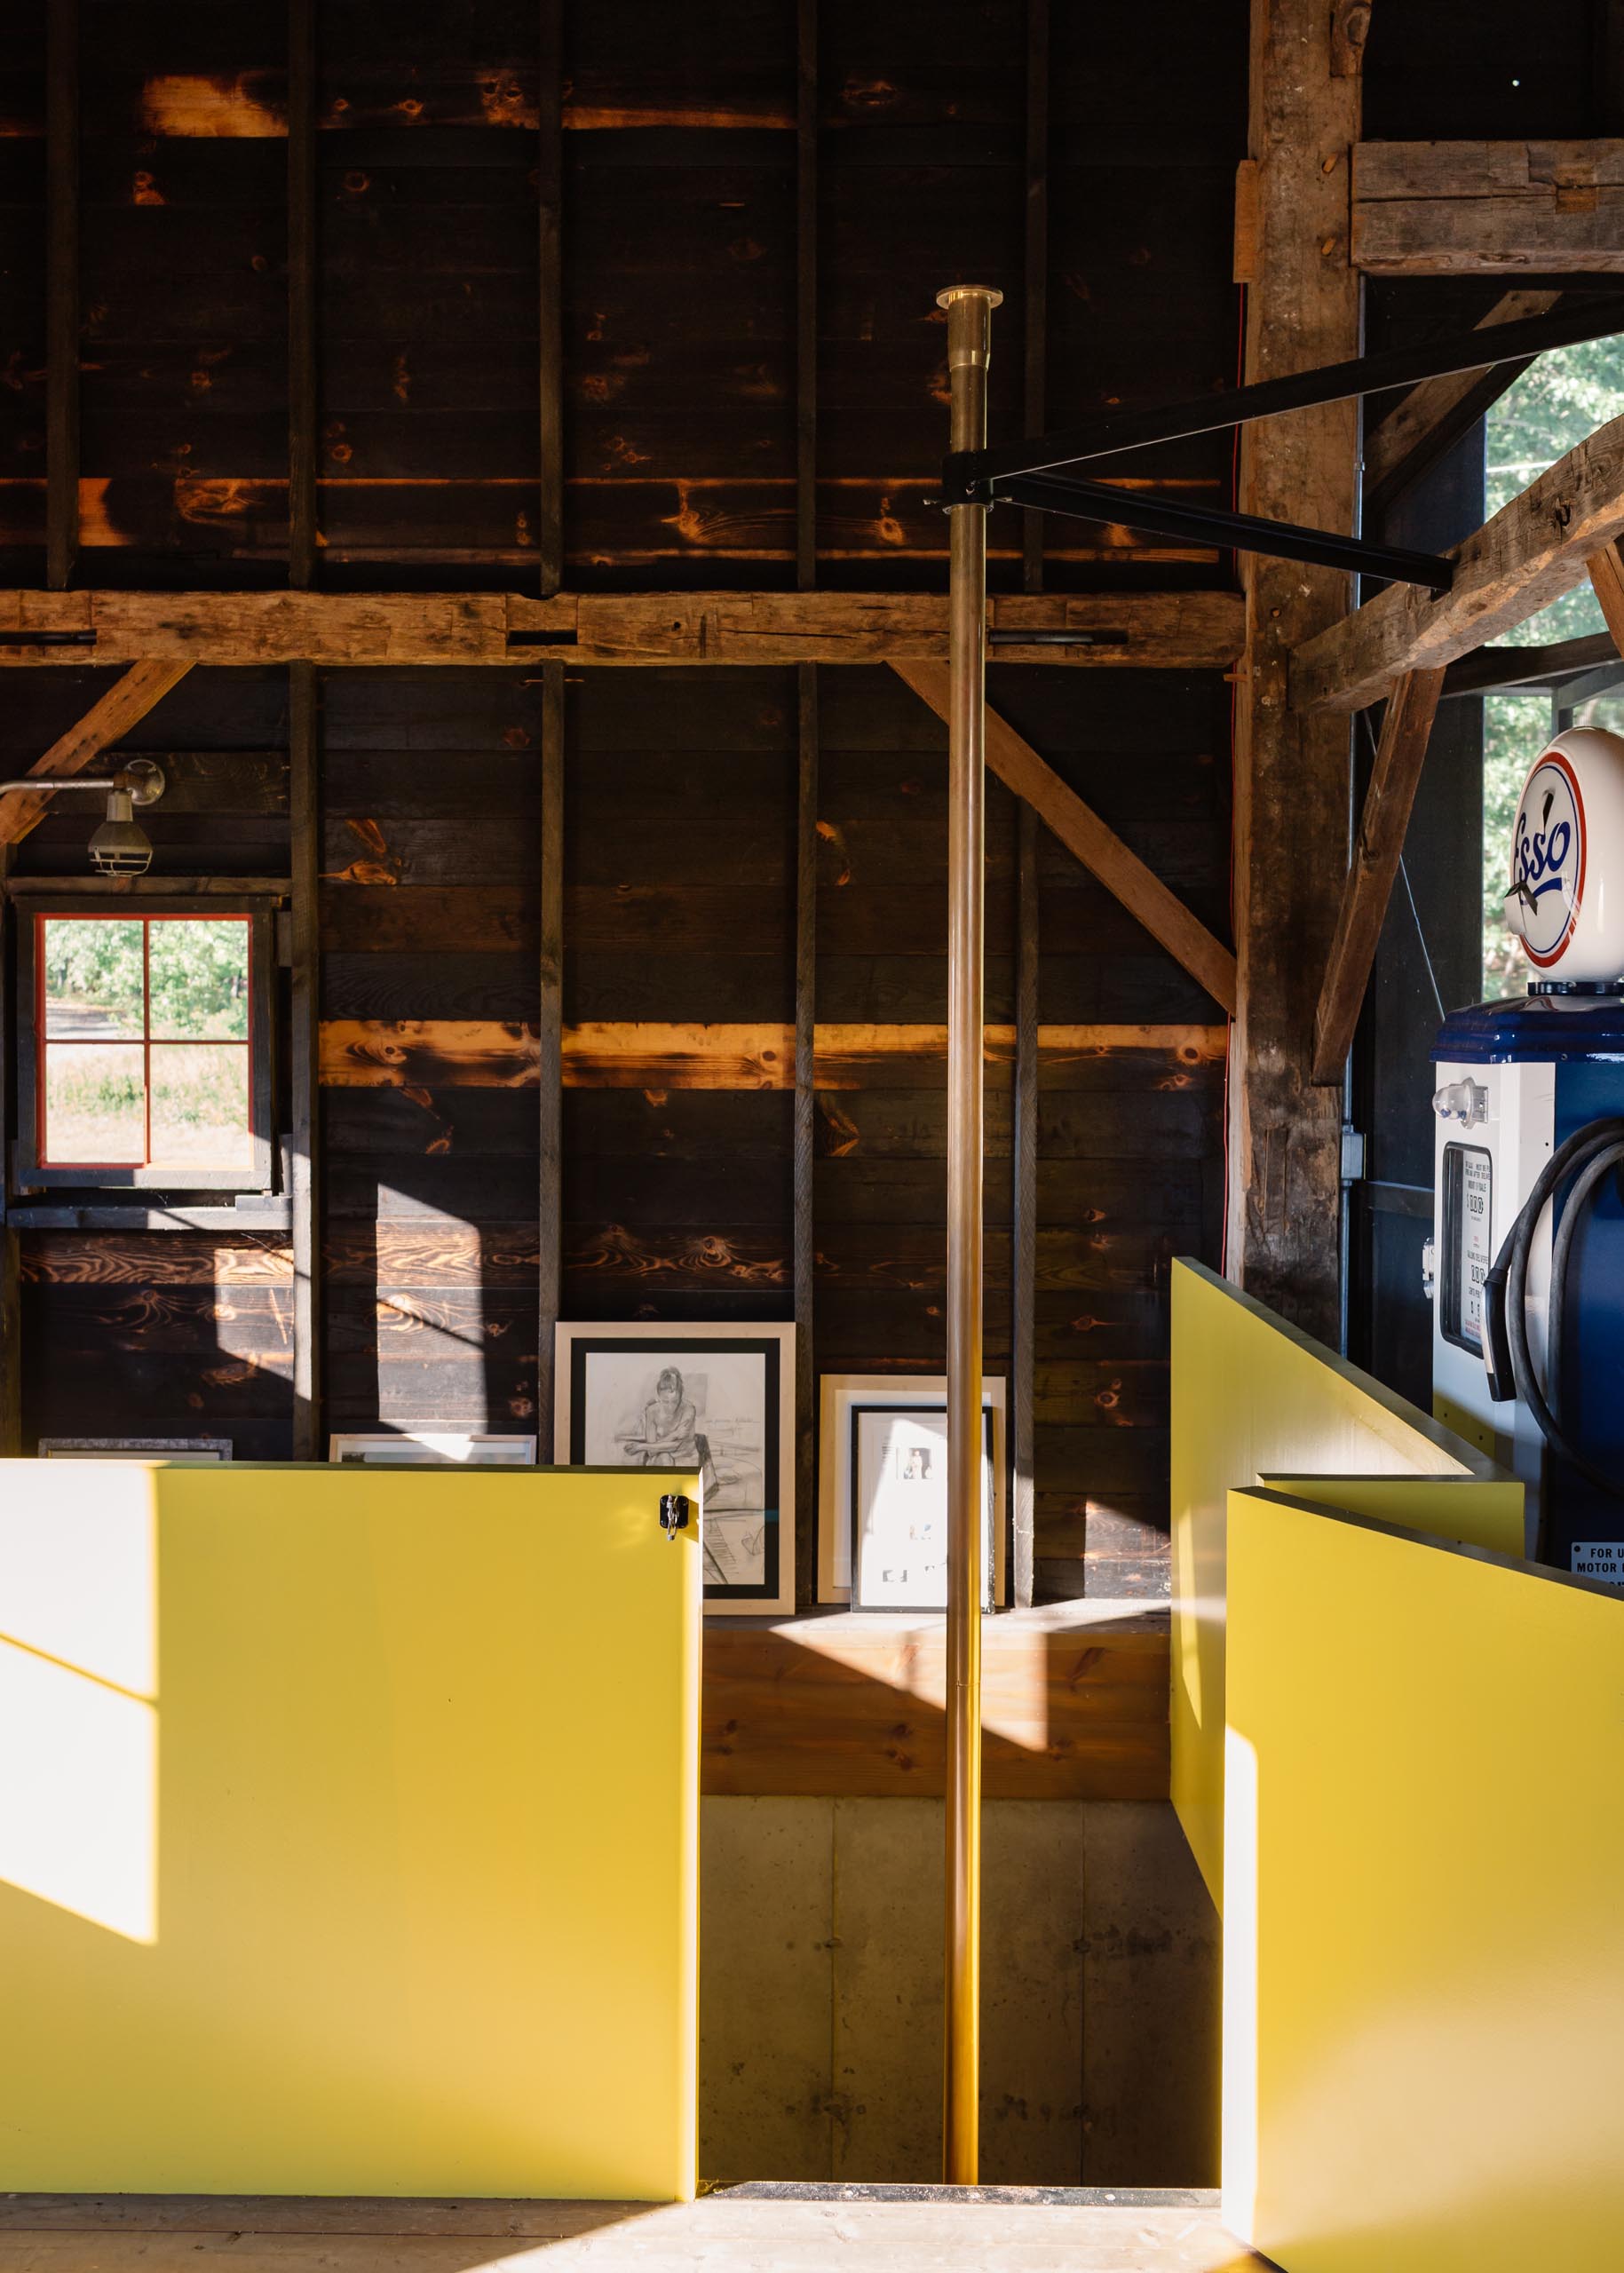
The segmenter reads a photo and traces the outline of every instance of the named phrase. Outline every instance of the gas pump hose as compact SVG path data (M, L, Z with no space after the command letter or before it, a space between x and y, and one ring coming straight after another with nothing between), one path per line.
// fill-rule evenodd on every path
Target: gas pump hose
M1574 1238L1596 1192L1609 1176L1624 1168L1624 1117L1594 1121L1565 1141L1542 1170L1512 1225L1485 1281L1485 1346L1492 1395L1500 1401L1514 1394L1526 1405L1549 1444L1576 1472L1610 1497L1624 1499L1624 1478L1606 1473L1573 1445L1561 1427L1559 1417L1569 1262ZM1528 1265L1539 1221L1563 1181L1571 1175L1575 1180L1553 1240L1547 1346L1549 1398L1537 1379L1529 1341L1526 1306ZM1541 1538L1535 1553L1543 1560L1545 1542Z

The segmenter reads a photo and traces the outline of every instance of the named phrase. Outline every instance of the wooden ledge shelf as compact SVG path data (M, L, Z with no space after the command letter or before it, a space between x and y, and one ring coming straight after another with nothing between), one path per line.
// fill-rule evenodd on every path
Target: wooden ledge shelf
M772 1622L709 1619L705 1628L701 1714L701 1787L706 1795L941 1796L944 1773L945 1620L939 1616L834 1612ZM984 1620L984 1790L988 1798L1161 1800L1168 1797L1168 1623L1165 1608L1099 1600L1000 1614Z

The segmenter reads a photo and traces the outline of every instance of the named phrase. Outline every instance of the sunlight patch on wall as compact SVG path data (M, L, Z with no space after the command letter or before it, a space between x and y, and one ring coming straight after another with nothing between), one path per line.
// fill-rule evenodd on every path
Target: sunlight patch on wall
M152 1705L4 1641L0 1643L0 1876L9 1884L133 1940L153 1944L156 1939L157 1717Z
M149 1699L157 1689L155 1476L145 1463L76 1463L70 1484L57 1465L19 1462L8 1467L0 1503L0 1635L127 1691Z
M940 1615L923 1614L918 1622L891 1616L868 1625L860 1613L852 1618L798 1622L792 1630L796 1645L847 1667L855 1675L885 1683L929 1708L946 1715L947 1688L944 1630ZM1003 1628L983 1659L982 1725L986 1734L1041 1755L1050 1748L1049 1709L1050 1635L1038 1623L1024 1632ZM1086 1646L1086 1637L1068 1633L1060 1645L1074 1651Z
M84 1462L68 1486L59 1465L9 1463L0 1505L0 1877L17 1888L137 1941L156 1940L157 1683L155 1474L141 1464Z

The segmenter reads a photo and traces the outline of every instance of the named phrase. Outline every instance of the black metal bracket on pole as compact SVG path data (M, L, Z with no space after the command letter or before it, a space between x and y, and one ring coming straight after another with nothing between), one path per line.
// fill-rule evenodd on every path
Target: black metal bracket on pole
M1558 307L1544 315L1455 336L1447 341L1379 354L1221 392L1193 401L1112 414L1087 426L997 448L951 454L943 463L942 504L1008 503L1240 550L1308 561L1444 591L1450 587L1454 565L1446 558L1367 544L1363 540L1270 521L1234 512L1170 503L1164 498L1076 478L1072 469L1125 452L1355 397L1410 387L1426 380L1527 359L1549 349L1624 333L1624 298Z

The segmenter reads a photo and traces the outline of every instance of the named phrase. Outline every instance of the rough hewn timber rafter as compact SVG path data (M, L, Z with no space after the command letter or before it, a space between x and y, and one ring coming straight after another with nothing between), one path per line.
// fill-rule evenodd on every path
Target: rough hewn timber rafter
M275 592L11 591L0 592L0 665L75 665L161 658L217 665L283 664L305 660L329 667L503 664L555 659L590 665L874 663L897 658L946 659L946 596L831 592L561 594L546 600L514 594ZM991 604L995 661L1066 666L1229 669L1241 647L1241 604L1232 593L1200 592L1002 596Z
M1396 678L1407 671L1436 669L1506 634L1584 578L1588 559L1624 535L1624 417L1609 423L1547 471L1453 552L1456 573L1451 591L1436 597L1395 585L1293 652L1290 681L1292 708L1300 711L1359 709L1379 699Z
M1624 273L1624 139L1479 142L1365 142L1353 150L1352 257L1356 267L1370 274Z

